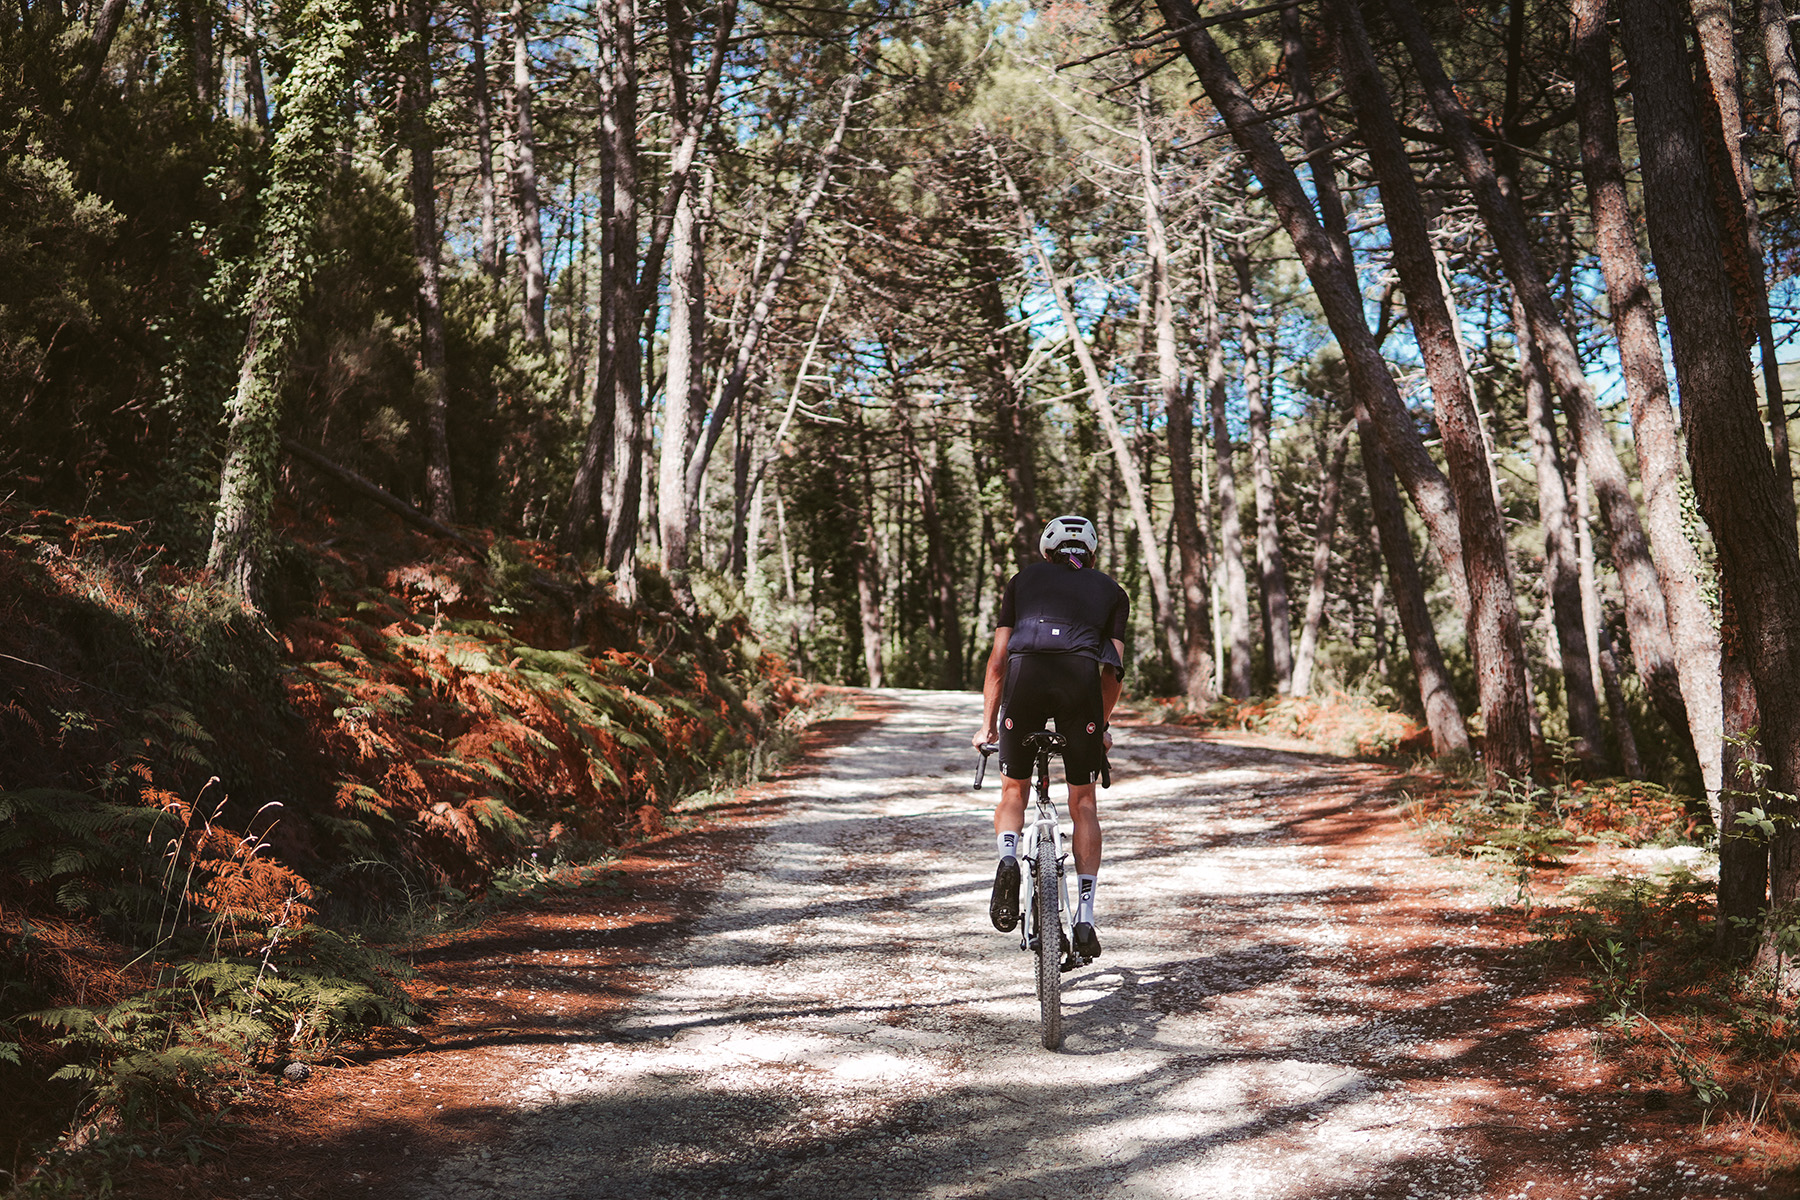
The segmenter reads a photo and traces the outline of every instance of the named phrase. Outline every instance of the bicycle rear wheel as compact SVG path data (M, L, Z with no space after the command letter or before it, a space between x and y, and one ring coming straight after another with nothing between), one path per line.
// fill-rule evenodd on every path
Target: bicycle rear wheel
M1062 1037L1060 1003L1061 981L1061 936L1059 884L1051 839L1039 838L1040 854L1034 877L1033 929L1036 945L1036 980L1040 1011L1042 1045L1051 1051L1059 1048Z

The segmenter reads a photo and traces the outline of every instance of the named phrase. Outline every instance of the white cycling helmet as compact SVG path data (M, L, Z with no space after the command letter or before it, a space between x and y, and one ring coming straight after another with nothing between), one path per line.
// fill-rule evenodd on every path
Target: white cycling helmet
M1080 551L1090 562L1097 549L1098 539L1096 530L1092 522L1082 516L1064 515L1053 519L1046 524L1039 540L1040 553L1046 559L1052 559L1060 551Z

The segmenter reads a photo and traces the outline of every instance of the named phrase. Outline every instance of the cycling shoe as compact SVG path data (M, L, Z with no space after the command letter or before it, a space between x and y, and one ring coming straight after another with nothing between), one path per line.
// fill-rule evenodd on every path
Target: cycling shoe
M1079 922L1074 925L1073 940L1076 951L1088 959L1098 958L1102 952L1100 942L1093 924L1088 922Z
M1001 859L997 869L990 902L990 917L994 927L1000 932L1010 932L1017 927L1019 919L1019 905L1020 869L1016 857L1010 855Z

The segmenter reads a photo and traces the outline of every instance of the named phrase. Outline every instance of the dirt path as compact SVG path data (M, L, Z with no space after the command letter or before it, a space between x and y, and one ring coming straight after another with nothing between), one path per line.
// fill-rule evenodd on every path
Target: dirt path
M967 791L978 696L883 692L888 715L848 744L817 752L780 813L723 879L712 907L649 967L642 992L586 1032L514 1060L521 1073L493 1084L492 1106L513 1112L510 1135L443 1156L413 1190L418 1200L779 1196L799 1200L877 1197L1714 1197L1768 1194L1738 1170L1718 1165L1732 1150L1659 1093L1651 1110L1592 1050L1580 996L1518 966L1516 923L1494 915L1490 877L1425 855L1393 817L1381 769L1144 726L1126 731L1114 753L1116 786L1102 797L1107 843L1099 905L1105 956L1066 980L1065 1052L1038 1048L1028 958L985 921L993 854L985 794Z

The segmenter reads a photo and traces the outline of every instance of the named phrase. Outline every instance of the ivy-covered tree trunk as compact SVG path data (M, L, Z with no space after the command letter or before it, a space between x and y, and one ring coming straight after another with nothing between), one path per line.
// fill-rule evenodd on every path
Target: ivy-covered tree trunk
M236 388L228 407L228 431L208 568L225 586L257 609L265 606L263 575L271 533L269 525L278 463L282 394L294 341L293 327L313 277L313 242L336 151L348 119L349 90L365 28L356 11L325 0L307 0L294 19L291 42L296 58L277 89L278 125L271 150L270 181L261 199L263 219L260 256L249 302L249 324Z

